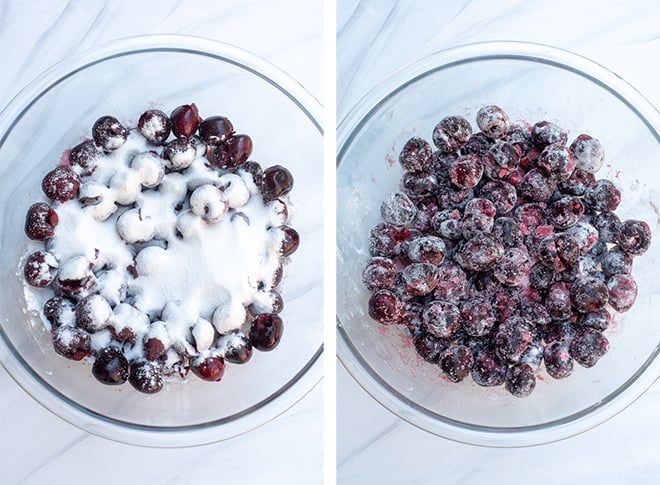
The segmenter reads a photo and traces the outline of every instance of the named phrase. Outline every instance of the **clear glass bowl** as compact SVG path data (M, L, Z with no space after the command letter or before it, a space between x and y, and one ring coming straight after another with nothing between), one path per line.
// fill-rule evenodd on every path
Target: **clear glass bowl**
M87 431L119 441L152 446L186 446L222 440L250 430L281 414L311 390L321 379L322 331L322 177L322 149L321 104L299 84L271 64L238 48L216 42L184 36L144 36L117 41L67 60L49 69L16 96L0 115L0 264L3 290L0 297L0 359L10 375L35 399L56 414ZM56 165L62 152L90 134L95 119L108 113L134 124L144 110L155 106L169 112L175 106L195 102L203 115L222 114L230 117L235 127L251 136L255 144L252 158L265 166L282 163L292 171L296 182L291 197L292 224L301 234L301 246L286 267L283 283L285 332L279 346L270 353L255 352L251 361L243 366L229 365L221 383L206 383L192 376L182 382L168 383L160 393L148 396L134 391L129 386L111 387L96 383L89 364L68 361L53 352L50 336L38 315L27 313L20 262L29 245L23 231L24 216L29 205L41 197L40 184L43 175Z
M561 50L524 43L500 42L469 45L441 52L406 67L375 88L342 121L338 130L337 212L337 326L339 358L360 385L386 408L414 425L441 436L462 442L492 446L524 446L561 439L584 431L616 414L640 396L660 375L660 330L655 313L660 302L660 284L655 272L660 262L660 216L659 119L657 110L621 78L589 60ZM543 372L532 395L524 399L514 398L503 389L478 387L469 377L458 386L440 378L440 368L419 358L401 326L381 326L369 318L366 310L369 293L361 285L361 269L368 256L368 230L380 220L379 206L385 195L397 189L401 173L397 154L413 134L430 140L433 127L444 115L461 114L475 124L476 111L485 104L498 104L515 120L550 120L569 130L569 141L580 133L588 133L601 140L606 152L606 163L596 176L614 180L622 192L622 202L617 212L622 219L633 218L647 221L656 237L649 251L635 262L633 272L640 288L636 304L629 312L615 316L615 325L606 332L611 344L609 353L591 370L577 366L568 379L554 380Z

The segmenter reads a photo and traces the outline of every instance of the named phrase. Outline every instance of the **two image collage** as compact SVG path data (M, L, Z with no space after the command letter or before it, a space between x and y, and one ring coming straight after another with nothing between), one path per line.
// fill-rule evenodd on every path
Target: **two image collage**
M660 292L655 271L660 259L660 88L660 6L649 0L604 5L595 1L487 0L225 0L0 1L0 217L3 290L0 305L0 465L0 484L193 484L197 482L251 484L660 484L660 329L655 318Z

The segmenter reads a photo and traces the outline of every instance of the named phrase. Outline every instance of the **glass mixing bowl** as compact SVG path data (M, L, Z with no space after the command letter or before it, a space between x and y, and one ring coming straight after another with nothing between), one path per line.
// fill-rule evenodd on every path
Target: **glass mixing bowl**
M321 380L322 330L322 178L322 146L321 107L317 100L293 79L265 61L230 45L186 36L144 36L117 41L67 60L49 69L16 96L0 115L0 263L3 284L0 299L0 360L19 385L52 412L87 431L119 441L152 446L185 446L222 440L250 430L279 415L308 393ZM203 115L220 114L228 116L239 131L250 134L255 144L252 157L264 166L282 163L295 175L295 186L291 196L292 224L301 235L301 245L286 267L282 288L285 304L282 316L286 326L279 346L270 353L255 352L251 361L243 366L229 365L221 383L206 383L191 375L184 382L168 382L160 394L146 395L134 391L128 384L116 388L99 384L91 374L91 365L66 360L53 352L50 335L37 314L27 313L20 262L29 243L23 232L24 216L29 205L41 197L40 179L57 164L61 153L89 135L95 119L107 113L133 124L144 110L154 107L170 112L175 106L195 102Z
M469 45L441 52L404 68L375 88L342 120L338 130L337 209L337 329L339 358L358 383L386 408L411 423L437 435L467 443L494 446L521 446L553 441L582 432L616 414L640 396L660 375L660 330L655 313L660 303L660 284L655 272L660 262L660 216L659 119L657 110L619 77L591 61L559 49L523 43L500 42ZM402 171L396 159L405 142L414 135L430 140L433 127L444 115L464 115L474 126L476 111L485 104L498 104L515 120L541 121L545 118L569 130L569 142L580 133L588 133L601 140L606 152L606 163L596 177L614 180L623 194L617 214L623 219L633 218L647 221L656 239L647 253L635 261L633 273L640 288L634 308L615 317L615 324L606 332L611 350L590 370L576 365L571 377L557 381L542 372L534 392L526 399L510 396L503 387L483 388L469 378L457 385L440 378L440 369L418 357L404 329L397 325L383 326L370 319L366 311L369 294L361 284L361 270L368 257L368 229L380 221L380 203L388 193L397 190Z

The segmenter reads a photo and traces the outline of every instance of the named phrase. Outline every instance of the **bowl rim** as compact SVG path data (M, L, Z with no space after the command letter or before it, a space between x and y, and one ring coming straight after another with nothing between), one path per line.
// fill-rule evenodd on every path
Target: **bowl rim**
M305 365L280 389L253 406L225 418L193 425L175 426L157 426L136 424L102 415L71 400L40 377L23 358L10 340L0 323L0 364L14 381L31 397L50 412L82 430L101 437L133 445L166 448L197 446L225 440L244 434L273 420L291 408L313 390L322 380L323 341ZM154 34L120 38L86 50L61 60L41 73L18 92L0 112L0 147L4 145L14 126L31 106L61 82L83 70L103 62L121 57L151 52L173 52L204 56L231 64L261 78L278 90L300 109L323 137L323 106L304 86L278 67L258 56L233 45L201 37L177 34Z
M638 399L660 376L660 342L645 362L623 385L600 401L566 417L534 425L519 427L490 427L462 422L434 413L405 397L381 378L362 357L352 342L338 314L336 318L337 356L343 366L363 390L389 411L418 428L441 437L467 444L492 447L520 447L544 444L575 436L596 426L613 417ZM542 44L514 41L490 41L466 44L438 51L404 66L369 91L344 117L338 125L336 166L338 170L349 146L365 125L387 100L411 84L437 71L481 60L515 60L539 63L566 70L590 80L616 97L635 113L660 143L660 121L657 110L645 97L622 78L596 62L569 51Z

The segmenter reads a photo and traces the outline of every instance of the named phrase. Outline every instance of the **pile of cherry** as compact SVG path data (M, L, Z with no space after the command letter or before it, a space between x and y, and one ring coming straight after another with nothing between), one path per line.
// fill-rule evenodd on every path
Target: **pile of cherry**
M571 375L575 363L591 368L608 351L609 343L603 332L611 325L613 311L624 312L631 308L637 296L637 286L631 274L633 258L646 252L651 242L650 227L642 220L621 220L615 213L622 194L611 181L594 177L604 162L604 149L597 139L582 133L567 147L567 131L550 122L510 124L507 114L497 106L482 106L475 119L480 132L474 133L469 121L459 115L442 118L433 131L432 140L437 150L420 137L408 140L398 158L404 171L399 192L390 194L381 204L382 221L370 230L369 241L370 259L363 268L362 281L371 294L368 305L369 316L383 324L403 324L409 329L416 352L427 361L437 364L451 382L461 382L469 373L479 386L504 386L513 396L526 397L533 391L542 362L549 376L558 379Z
M284 225L277 228L282 234L278 269L266 289L274 298L268 310L248 308L246 328L219 335L207 320L200 319L193 327L185 347L169 348L163 335L136 332L134 328L151 327L148 316L132 306L126 296L126 286L117 289L119 295L114 302L104 296L101 279L92 264L83 256L60 262L47 250L59 221L57 209L72 200L91 210L98 221L106 221L117 208L112 199L106 208L99 196L93 197L85 189L101 158L108 156L125 144L131 130L111 115L98 118L92 129L92 137L70 149L67 163L57 166L44 177L41 188L51 202L37 202L28 209L25 224L26 235L32 240L44 242L45 249L29 254L24 267L24 277L32 287L51 289L56 294L45 303L42 314L50 322L54 351L71 360L93 359L92 374L103 384L116 385L128 381L140 392L153 393L162 390L164 377L172 375L186 376L190 370L203 380L220 381L223 376L226 362L242 364L250 360L253 349L268 351L276 347L281 337L283 324L279 314L284 304L276 288L281 281L283 260L297 249L300 238L294 228ZM234 178L249 177L266 205L276 205L286 223L287 207L283 199L293 188L293 177L285 167L277 165L263 169L258 162L247 161L252 151L252 141L248 135L236 134L230 120L222 116L200 117L196 105L179 106L169 116L160 110L148 110L141 115L136 130L148 142L151 151L135 156L132 167L142 162L139 180L145 188L156 187L166 174L184 171L196 158L203 157L208 169ZM215 196L222 204L220 216L227 212L229 187L216 187ZM112 333L110 344L96 349L93 337L101 331ZM213 223L208 204L200 207L198 212L204 222ZM148 240L140 235L133 239L122 233L123 243L141 244ZM129 201L116 200L117 204L127 206L134 198ZM137 269L129 266L127 270L137 277ZM136 354L135 349L140 349L138 358L126 356ZM111 317L121 324L111 324Z

